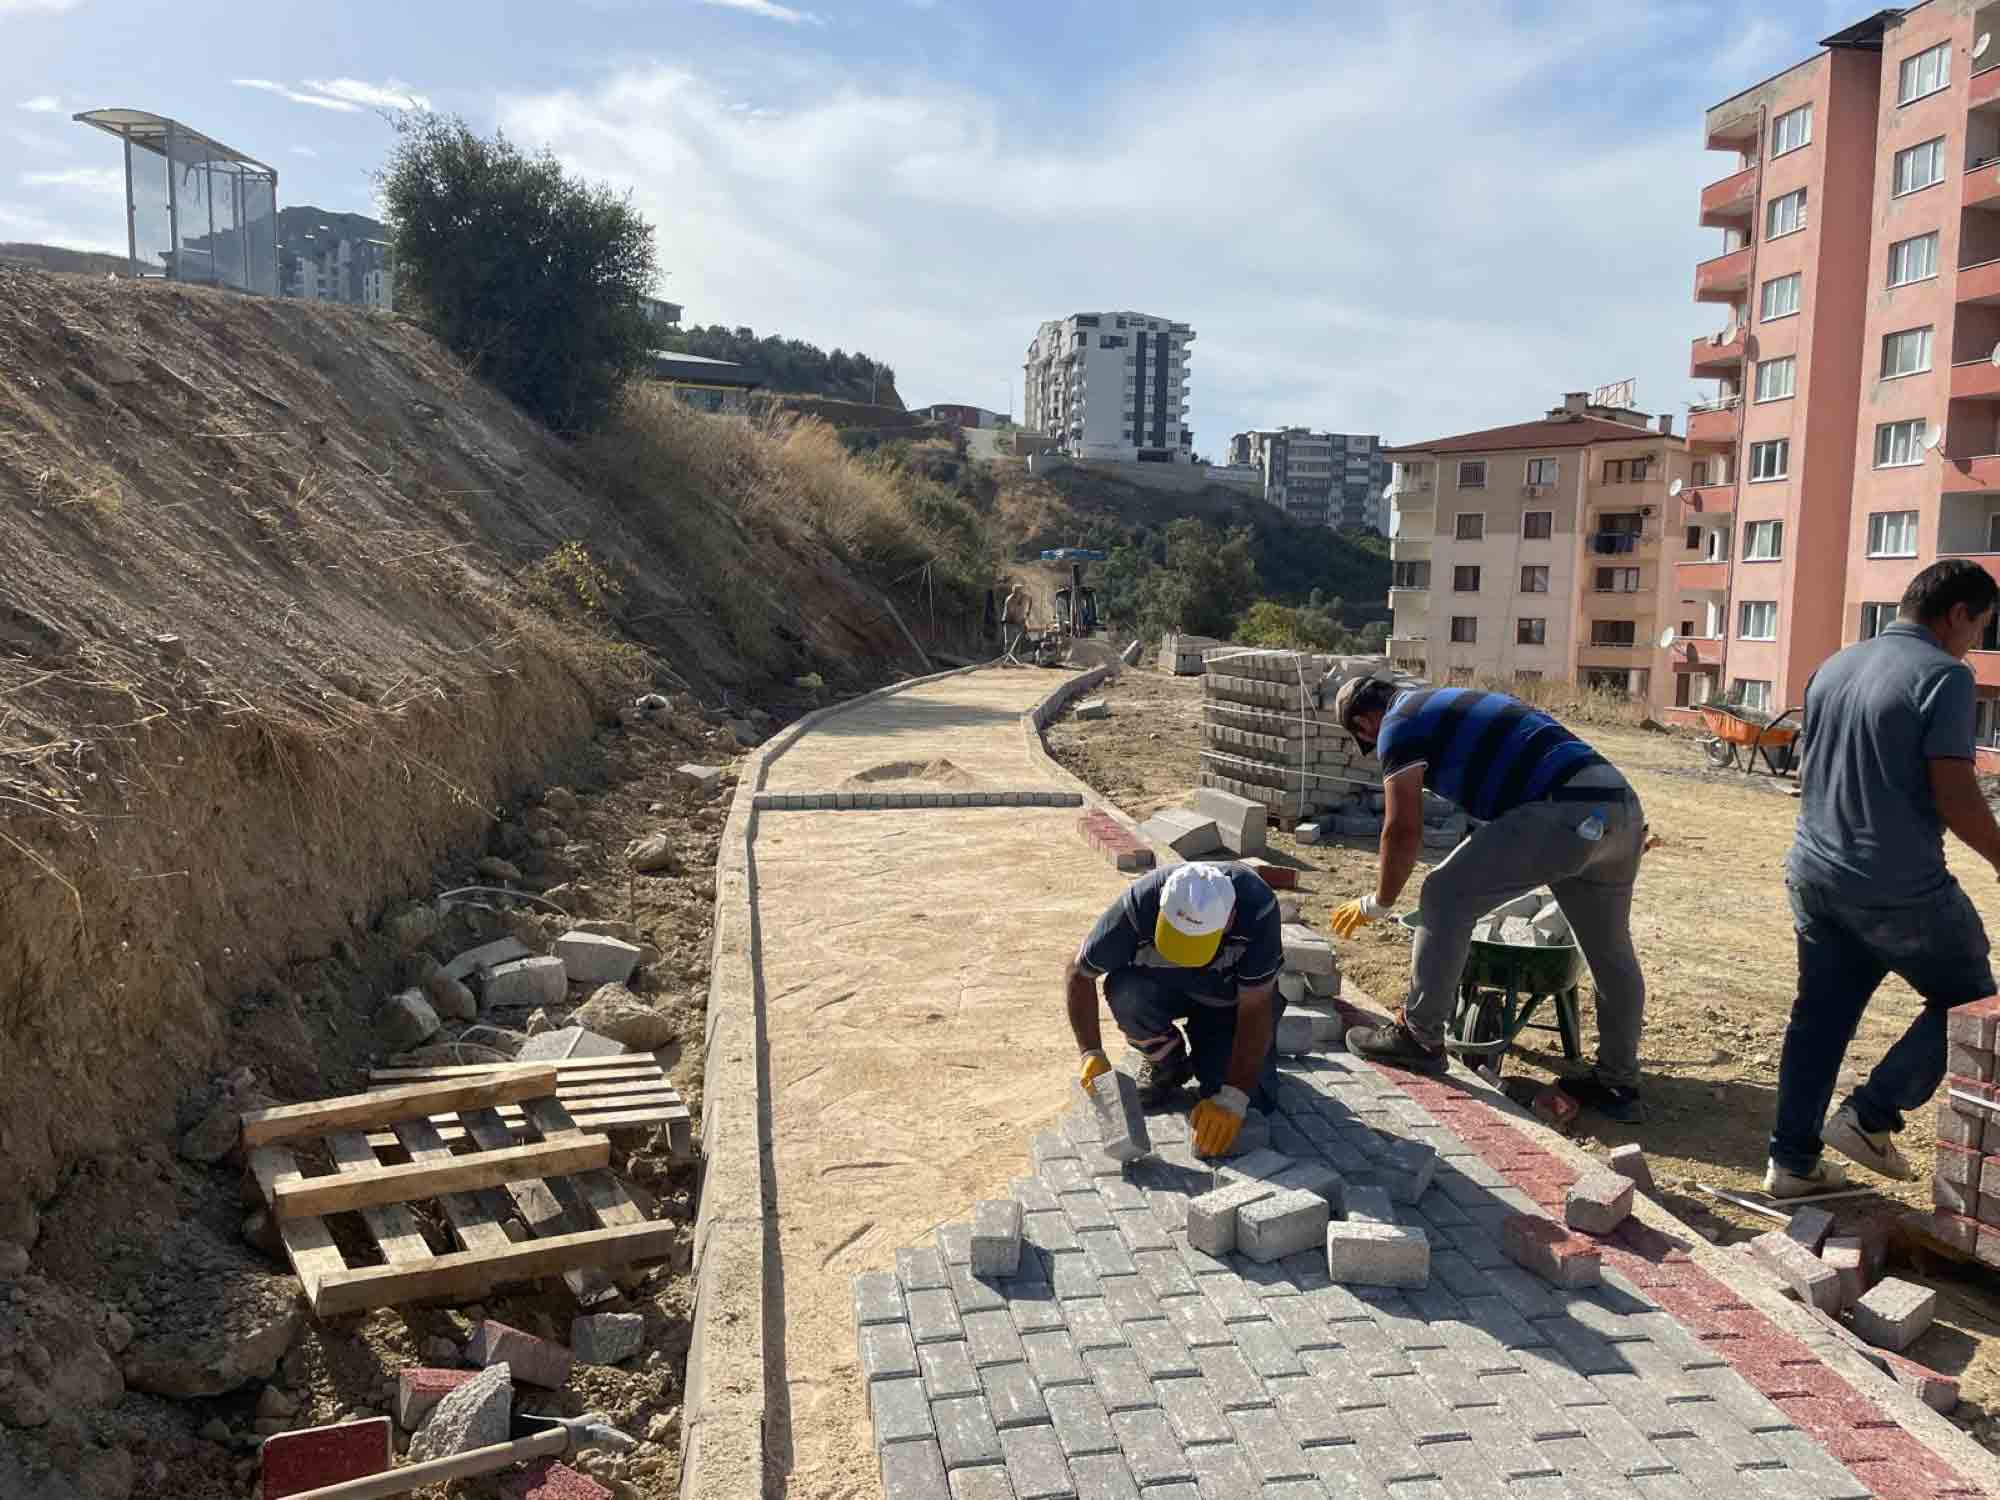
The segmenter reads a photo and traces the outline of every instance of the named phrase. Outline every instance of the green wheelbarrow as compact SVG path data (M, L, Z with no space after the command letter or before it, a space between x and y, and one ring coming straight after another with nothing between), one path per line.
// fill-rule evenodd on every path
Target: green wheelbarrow
M1445 1041L1451 1052L1479 1057L1500 1055L1528 1028L1558 1035L1566 1061L1577 1062L1582 1056L1578 1006L1580 982L1587 968L1581 950L1573 943L1529 946L1475 939L1470 944L1460 987L1458 1004ZM1533 1019L1546 1002L1553 1008L1554 1024ZM1420 924L1415 912L1402 916L1401 924L1413 932Z

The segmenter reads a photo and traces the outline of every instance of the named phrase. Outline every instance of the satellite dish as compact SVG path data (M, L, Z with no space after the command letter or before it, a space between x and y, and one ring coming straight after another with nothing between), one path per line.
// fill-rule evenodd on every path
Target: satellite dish
M1989 362L1996 366L2000 366L2000 343L1996 343L1994 348L1989 355Z
M1685 486L1683 480L1676 479L1671 482L1668 492L1671 497L1678 497L1682 492Z
M1677 643L1678 637L1677 633L1671 626L1663 630L1658 640L1659 649L1670 649Z
M1989 49L1991 42L1991 33L1979 35L1974 43L1971 54L1974 60L1981 59Z
M1941 445L1945 436L1945 430L1941 425L1927 430L1926 434L1922 441L1923 445L1927 451L1936 451ZM1995 361L2000 364L2000 359Z

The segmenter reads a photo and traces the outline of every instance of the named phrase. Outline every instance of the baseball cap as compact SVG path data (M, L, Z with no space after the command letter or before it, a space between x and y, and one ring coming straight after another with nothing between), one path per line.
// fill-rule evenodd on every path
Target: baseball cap
M1235 889L1230 877L1215 865L1194 863L1175 867L1163 882L1153 944L1166 960L1180 967L1198 968L1207 965L1216 955L1235 907Z

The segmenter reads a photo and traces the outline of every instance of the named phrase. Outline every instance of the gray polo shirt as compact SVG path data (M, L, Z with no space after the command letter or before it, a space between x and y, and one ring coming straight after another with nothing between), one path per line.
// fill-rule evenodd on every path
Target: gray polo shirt
M1923 902L1951 883L1943 852L1944 827L1928 783L1928 763L1935 759L1974 759L1975 685L1972 670L1943 650L1934 634L1918 624L1898 620L1873 639L1849 646L1828 660L1808 683L1805 705L1806 742L1800 814L1787 868L1791 879L1829 889L1841 898L1874 907Z

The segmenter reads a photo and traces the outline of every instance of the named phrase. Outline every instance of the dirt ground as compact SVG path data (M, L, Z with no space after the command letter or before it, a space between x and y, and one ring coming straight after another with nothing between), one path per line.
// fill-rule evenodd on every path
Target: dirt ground
M211 1166L186 1158L170 1139L87 1163L45 1207L28 1274L0 1287L0 1375L33 1344L53 1357L50 1385L74 1397L44 1423L19 1424L0 1393L0 1492L111 1500L147 1487L190 1500L236 1500L254 1490L259 1433L391 1411L396 1372L409 1364L456 1362L426 1347L439 1337L461 1343L482 1314L566 1342L575 1304L558 1280L454 1308L396 1308L320 1322L295 1310L296 1284L282 1258L245 1242L242 1164L238 1151ZM700 718L677 714L681 732L647 723L604 729L551 786L494 819L487 851L523 868L522 888L543 893L574 916L630 922L651 953L629 987L671 1020L670 1077L699 1119L701 1050L713 913L715 853L727 803L670 787L671 766L691 759L726 763L730 746ZM487 911L459 907L429 940L405 947L384 924L365 943L293 969L278 992L246 996L231 1019L230 1058L240 1086L285 1102L364 1089L366 1067L382 1063L369 1021L388 991L413 979L425 956L444 959L477 941L510 932L541 950L569 921L504 901ZM577 1461L624 1499L673 1495L677 1484L681 1387L693 1305L688 1234L666 1259L620 1280L622 1297L593 1311L640 1311L647 1320L645 1351L621 1367L578 1367L564 1392L517 1393L518 1409L574 1414L599 1409L644 1445L631 1456ZM615 1137L613 1167L650 1214L692 1225L692 1166L671 1161L664 1132ZM664 831L676 853L672 870L635 877L623 857L629 840ZM162 1394L159 1386L200 1386L202 1366L229 1357L250 1381L225 1395ZM367 1242L356 1214L328 1220L345 1250ZM486 880L467 862L437 874L438 891ZM528 1015L488 1009L479 1024L521 1029ZM215 1096L191 1097L182 1125L196 1124ZM482 1500L498 1491L478 1480L453 1493ZM441 1224L426 1224L435 1251L447 1248ZM435 1044L467 1029L448 1022Z
M1648 1119L1626 1128L1586 1114L1581 1135L1604 1147L1636 1140L1647 1150L1666 1205L1713 1241L1731 1244L1772 1227L1770 1221L1711 1199L1699 1185L1754 1191L1760 1189L1783 1034L1794 995L1795 950L1783 887L1783 865L1798 807L1779 782L1708 769L1693 735L1643 731L1627 723L1572 725L1626 773L1641 797L1650 827L1664 842L1645 859L1632 926L1650 991L1642 1058ZM1136 817L1184 800L1198 773L1200 681L1141 668L1106 686L1112 717L1082 724L1067 716L1046 734L1055 758ZM1961 1379L1961 1403L1951 1417L2000 1452L2000 1276L1934 1263L1899 1271L1939 1290L1937 1324L1908 1354ZM1376 852L1372 839L1302 846L1287 831L1273 830L1271 858L1298 866L1307 919L1320 926L1333 906L1373 887ZM1340 946L1346 974L1385 1005L1398 1003L1407 984L1409 937L1393 923L1382 923ZM1918 1118L1900 1141L1920 1172L1912 1184L1883 1183L1856 1168L1853 1178L1879 1192L1835 1204L1844 1223L1894 1203L1929 1210L1934 1133ZM1850 1069L1864 1073L1906 1027L1919 1002L1894 978L1878 993L1850 1052ZM2000 931L2000 887L1983 863L1953 843L1951 865L1992 931ZM1563 1062L1556 1036L1531 1031L1507 1058L1506 1073L1551 1076ZM1583 1006L1586 1056L1595 1048L1588 998ZM1402 905L1413 902L1427 865L1421 865Z

